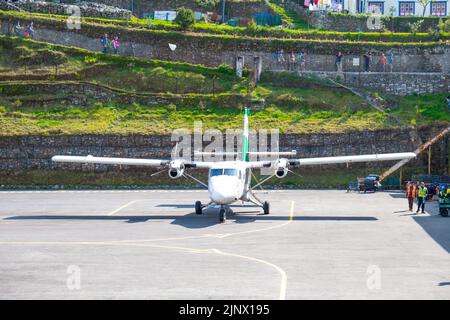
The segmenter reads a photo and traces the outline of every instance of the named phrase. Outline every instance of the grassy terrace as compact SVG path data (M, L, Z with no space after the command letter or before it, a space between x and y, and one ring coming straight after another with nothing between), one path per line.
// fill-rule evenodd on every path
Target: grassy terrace
M450 34L442 32L437 34L419 33L414 34L410 33L372 32L343 32L316 30L310 30L279 28L272 28L259 26L239 27L234 27L226 25L219 25L207 23L197 23L188 30L184 31L180 29L177 25L171 22L145 19L140 19L133 17L130 21L83 17L82 24L87 27L93 27L102 28L102 30L127 31L145 32L149 34L156 34L161 36L180 37L190 37L194 36L201 37L212 36L221 37L225 41L228 39L237 39L241 38L244 40L248 38L265 39L279 39L279 41L298 40L324 40L342 42L364 42L372 43L389 42L392 44L397 44L408 43L423 46L434 44L440 44L450 39ZM0 11L0 16L4 19L19 19L27 21L34 21L39 27L39 24L65 27L67 16L36 13L17 12L7 11Z
M175 187L180 188L202 188L191 180L183 178L175 180L170 179L166 172L153 176L154 170L148 170L97 172L86 172L59 170L33 170L9 172L0 172L0 188L6 188L10 187L19 189L48 188L52 189L56 186L68 189L76 189L121 188L125 186L130 189ZM382 173L386 168L377 169L371 168L355 168L342 166L339 170L330 170L314 168L305 170L295 169L297 175L291 174L283 179L272 178L264 184L264 188L288 188L321 189L346 189L349 182L356 181L356 177L363 177L373 173ZM425 172L427 168L417 167L411 168L405 167L403 173L405 180L412 175ZM382 183L388 185L398 185L399 177L395 174ZM195 171L194 175L203 180L207 180L207 173L203 170ZM259 180L258 171L254 171Z
M362 99L348 91L317 81L287 74L263 74L262 81L248 94L247 79L236 78L228 67L208 68L189 64L126 58L57 45L50 45L29 40L0 37L0 79L4 80L0 84L0 136L36 134L73 134L88 133L107 134L111 133L122 134L136 133L151 134L168 134L177 127L192 128L194 120L202 120L205 128L240 128L242 119L241 108L248 103L248 96L255 106L251 119L253 128L278 128L284 133L341 132L357 130L371 130L399 126L392 118L398 118L402 126L450 121L445 102L445 94L401 97L385 97L388 108L383 112L373 109ZM120 96L134 96L145 97L147 102L124 103L115 98L104 101L88 94L81 94L86 101L80 104L59 101L70 98L80 98L80 94L55 91L44 92L34 89L43 84L49 88L68 83L72 85L90 83L105 88L106 96L117 91ZM63 53L64 61L58 67L58 76L50 58L55 52ZM152 102L152 97L170 96L174 102ZM27 82L27 77L43 78ZM11 79L22 79L12 83ZM63 77L70 80L56 80Z

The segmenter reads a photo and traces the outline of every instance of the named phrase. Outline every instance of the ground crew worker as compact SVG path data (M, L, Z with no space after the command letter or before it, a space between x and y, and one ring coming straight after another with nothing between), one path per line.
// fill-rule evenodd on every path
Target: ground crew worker
M448 190L450 189L448 189L446 184L443 184L440 188L439 197L442 198L447 198L448 196Z
M408 200L409 210L410 211L412 212L413 210L413 206L414 200L416 196L417 192L417 184L414 182L413 181L409 181L406 186L406 195Z
M426 198L428 193L428 189L425 186L424 182L421 182L417 192L418 198L418 207L416 213L419 213L419 211L421 208L421 212L424 213L425 205Z

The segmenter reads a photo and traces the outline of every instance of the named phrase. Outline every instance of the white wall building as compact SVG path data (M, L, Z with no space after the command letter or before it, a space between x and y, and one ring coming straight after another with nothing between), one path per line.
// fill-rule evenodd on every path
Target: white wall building
M341 4L344 10L347 10L352 13L367 13L379 10L379 13L389 16L422 16L424 8L420 2L412 0L330 0L334 3ZM425 16L437 17L441 17L445 18L450 16L450 0L432 0L427 6L425 10Z

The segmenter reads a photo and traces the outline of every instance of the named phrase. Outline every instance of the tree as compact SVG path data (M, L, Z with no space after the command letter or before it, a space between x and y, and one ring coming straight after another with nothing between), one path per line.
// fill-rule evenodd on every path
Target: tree
M427 7L432 0L417 0L417 2L418 2L422 5L423 9L423 16L425 16L426 11Z
M175 19L174 22L179 25L182 29L186 29L193 25L195 22L195 17L194 12L190 9L183 7L181 7L178 11Z

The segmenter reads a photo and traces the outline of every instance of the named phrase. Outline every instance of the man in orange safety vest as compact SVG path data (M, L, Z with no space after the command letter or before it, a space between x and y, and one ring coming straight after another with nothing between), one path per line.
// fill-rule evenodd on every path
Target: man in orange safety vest
M417 194L417 185L415 182L411 181L409 181L406 186L406 195L408 200L409 210L410 211L412 212L413 211L413 207L414 199L416 198Z

